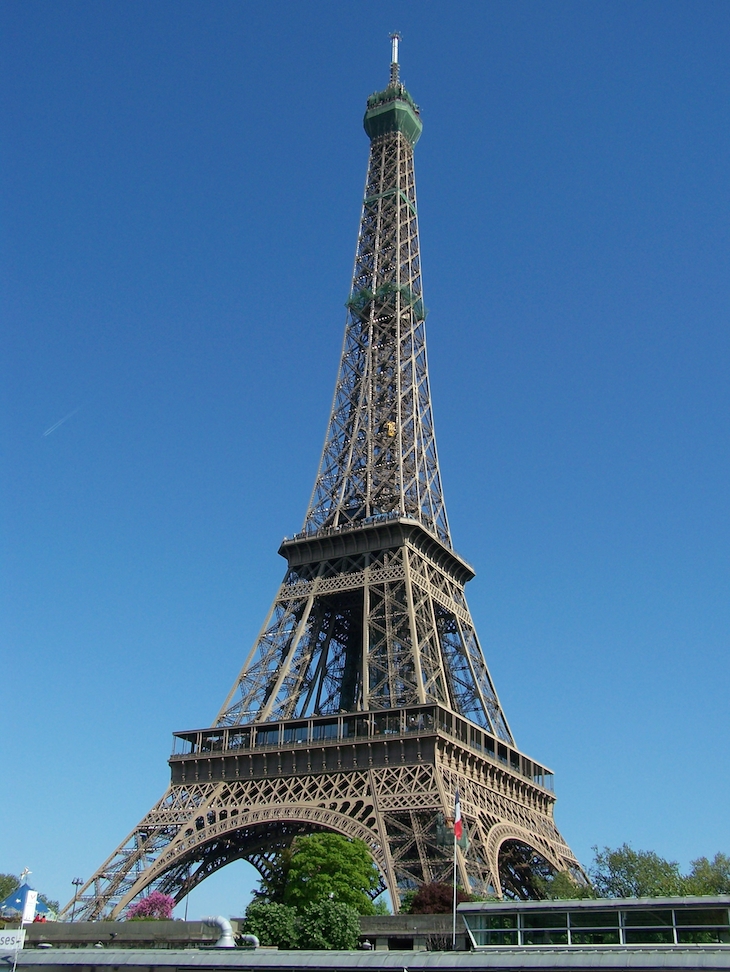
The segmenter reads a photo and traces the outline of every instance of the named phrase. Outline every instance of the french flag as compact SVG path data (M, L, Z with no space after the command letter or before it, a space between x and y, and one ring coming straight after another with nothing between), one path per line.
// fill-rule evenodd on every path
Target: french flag
M454 836L457 841L461 840L463 833L463 829L461 811L460 798L458 788L455 794L454 830Z

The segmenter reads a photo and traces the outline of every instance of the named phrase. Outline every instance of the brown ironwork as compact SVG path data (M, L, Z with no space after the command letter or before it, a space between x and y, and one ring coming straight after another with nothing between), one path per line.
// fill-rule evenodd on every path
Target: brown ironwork
M389 87L369 98L365 121L371 149L340 370L319 470L302 531L280 545L289 566L266 621L212 728L176 734L170 789L80 891L77 902L79 918L116 917L138 895L155 887L180 899L215 870L236 859L247 859L266 876L276 854L299 834L326 829L367 841L397 911L402 893L430 881L450 880L454 842L443 838L457 788L470 843L457 853L461 883L476 892L539 897L541 874L581 868L553 823L552 773L517 749L486 665L463 591L474 570L454 552L441 487L428 379L413 150L422 129L418 109L399 79L396 39Z

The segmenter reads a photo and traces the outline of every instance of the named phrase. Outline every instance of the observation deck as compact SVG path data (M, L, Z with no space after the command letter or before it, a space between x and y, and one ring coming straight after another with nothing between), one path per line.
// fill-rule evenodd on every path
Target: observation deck
M402 708L193 730L174 733L174 749L169 761L174 783L213 779L217 780L303 774L390 764L413 763L433 760L436 749L443 751L458 750L461 758L468 756L542 791L547 804L553 804L553 772L441 705L427 704Z
M387 88L370 96L363 122L365 130L371 141L377 137L399 131L405 136L413 147L420 137L423 125L420 119L420 112L418 107L404 85L397 80L393 80Z
M409 542L431 559L463 586L475 576L474 569L421 522L395 511L376 515L334 527L322 527L318 529L306 529L291 537L284 537L278 552L293 567L339 557L349 556L386 549L395 549Z

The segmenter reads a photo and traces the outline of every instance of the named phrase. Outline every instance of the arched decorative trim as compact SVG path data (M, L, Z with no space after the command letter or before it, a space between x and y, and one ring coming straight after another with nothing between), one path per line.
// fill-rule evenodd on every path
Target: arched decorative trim
M547 843L536 840L534 834L513 824L498 824L489 831L487 842L487 851L490 868L494 877L495 890L499 897L503 897L503 891L499 868L499 853L502 846L505 842L512 840L525 844L543 857L556 871L562 869L563 863L551 851Z
M145 871L113 909L110 918L117 919L133 899L148 887L158 881L184 858L188 860L200 859L194 852L201 851L213 841L242 830L252 830L271 824L304 823L316 830L332 831L346 837L363 840L367 844L384 881L387 876L387 867L382 845L377 832L358 821L332 809L308 806L280 806L259 808L215 821L199 831L183 835L173 842L151 867ZM231 859L246 859L245 850Z

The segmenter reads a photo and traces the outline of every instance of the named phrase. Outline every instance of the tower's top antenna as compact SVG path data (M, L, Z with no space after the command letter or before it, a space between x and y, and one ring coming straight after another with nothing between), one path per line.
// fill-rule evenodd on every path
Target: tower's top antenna
M399 43L402 39L400 34L395 32L390 35L392 49L390 75L390 84L396 84L399 80Z

